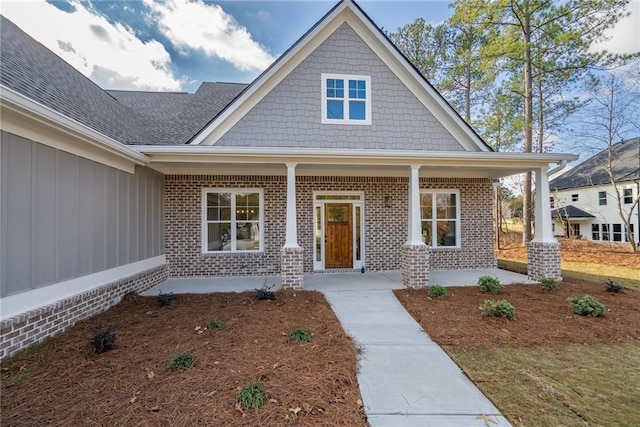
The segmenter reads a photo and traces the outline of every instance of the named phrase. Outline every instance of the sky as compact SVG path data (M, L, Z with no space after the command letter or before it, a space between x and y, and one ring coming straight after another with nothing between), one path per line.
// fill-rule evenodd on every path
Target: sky
M202 81L235 82L249 83L333 7L336 1L309 0L287 1L254 0L250 1L154 0L120 1L90 0L0 0L0 12L37 40L105 89L194 92ZM420 16L432 24L440 23L452 13L447 1L406 1L360 0L359 4L378 26L393 31ZM619 23L610 33L612 40L602 46L619 53L640 50L640 0L633 0L631 6L632 15Z

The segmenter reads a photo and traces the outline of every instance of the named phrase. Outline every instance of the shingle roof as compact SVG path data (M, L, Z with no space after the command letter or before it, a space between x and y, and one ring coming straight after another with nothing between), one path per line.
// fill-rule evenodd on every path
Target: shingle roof
M194 94L183 92L151 92L106 90L120 102L135 112L139 121L154 136L154 144L161 145L169 145L184 144L188 141L240 93L248 85L233 83L221 83L203 82Z
M235 83L203 83L194 94L183 92L154 92L103 90L73 67L27 34L5 17L0 15L1 42L0 57L0 83L17 92L124 144L146 144L169 145L185 144L201 129L245 89L247 85Z
M0 83L5 86L118 141L128 144L134 144L148 141L152 138L136 121L131 111L59 57L21 30L4 16L0 16L1 47L0 52Z
M552 218L563 218L561 219L570 218L591 218L595 216L591 214L572 205L568 205L568 206L555 209L551 211Z
M611 183L607 170L609 156L608 153L609 149L606 149L586 160L582 163L551 181L550 186L552 190L559 190ZM620 182L629 181L640 178L640 138L635 138L611 145L612 170L615 181Z

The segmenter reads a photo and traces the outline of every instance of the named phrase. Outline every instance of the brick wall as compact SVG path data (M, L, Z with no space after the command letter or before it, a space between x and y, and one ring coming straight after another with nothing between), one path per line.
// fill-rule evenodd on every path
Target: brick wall
M286 204L286 176L265 176L167 175L165 186L166 255L170 277L200 277L279 274L282 260L281 250L285 240ZM402 247L407 239L407 207L408 179L396 177L313 177L299 176L297 180L297 217L298 243L304 250L304 272L313 272L313 191L364 191L366 269L376 271L400 270L402 261ZM202 189L206 187L235 188L263 188L265 204L264 253L229 253L201 254L202 209ZM459 189L461 202L462 244L460 249L437 249L430 252L431 269L490 268L497 266L493 249L492 212L492 188L490 180L467 178L421 178L421 188ZM386 207L385 196L391 196L391 207Z
M126 293L133 292L141 293L167 278L167 270L165 265L153 268L130 277L113 282L87 292L30 311L4 320L0 324L0 360L14 355L20 351L43 341L68 329L80 320L90 317L106 310L119 302Z
M528 277L533 280L540 280L543 278L552 278L556 280L562 280L561 273L561 248L559 242L538 242L532 241L527 243L528 269Z

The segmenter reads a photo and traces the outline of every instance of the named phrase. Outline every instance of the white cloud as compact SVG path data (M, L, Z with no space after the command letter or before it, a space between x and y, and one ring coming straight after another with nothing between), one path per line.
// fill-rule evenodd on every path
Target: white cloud
M154 11L161 31L179 49L186 55L190 49L204 51L207 55L217 57L232 64L238 69L244 71L262 71L272 63L274 58L266 49L254 40L246 28L239 25L232 16L228 14L218 5L208 5L199 0L167 0L161 3L151 0L144 0L145 4Z
M156 41L144 42L137 38L132 30L120 24L111 24L103 17L93 13L77 2L73 4L76 10L71 13L64 12L42 0L32 1L8 1L2 0L2 13L22 29L99 85L106 88L146 90L180 90L183 83L171 70L171 58L162 44Z
M634 0L629 3L628 8L630 15L622 19L612 28L604 32L610 39L592 46L592 50L606 50L612 53L621 54L625 54L634 53L640 51L640 0Z

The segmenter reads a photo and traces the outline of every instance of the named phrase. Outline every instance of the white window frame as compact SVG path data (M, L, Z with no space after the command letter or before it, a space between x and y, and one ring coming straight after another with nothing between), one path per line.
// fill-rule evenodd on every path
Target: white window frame
M209 254L249 253L264 253L264 217L265 213L264 192L262 188L218 188L208 187L202 189L201 204L201 221L202 225L201 234L201 247L202 253ZM208 224L207 215L207 193L231 193L231 217L229 221L231 230L231 250L223 251L208 251L207 224ZM260 236L260 246L258 250L237 250L237 220L235 219L236 203L236 193L259 193L260 214L259 218Z
M431 244L424 242L428 247L434 250L460 249L461 247L462 226L461 215L461 206L460 189L420 189L420 195L427 194L432 194L432 212L436 217L431 219L431 224L432 228L431 232L432 240ZM455 220L456 224L456 246L438 246L436 241L437 231L437 216L435 203L436 199L435 194L456 194L456 216ZM423 219L421 213L420 218L422 224ZM422 205L420 207L422 211Z
M607 206L608 204L608 195L606 191L599 191L598 194L598 205L601 206Z
M576 202L579 201L579 194L577 193L575 193L571 195L571 200L572 202Z
M371 77L363 75L355 75L337 74L321 73L321 124L337 124L360 125L371 125L372 121L371 112L371 102L372 98L371 81ZM353 120L349 119L349 113L348 80L364 80L366 84L365 113L365 120ZM345 95L343 102L344 119L331 119L327 118L327 79L344 80L344 84Z
M622 189L622 198L623 204L632 204L634 199L633 190L632 188L626 188Z

